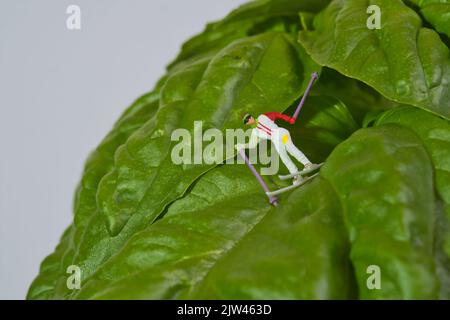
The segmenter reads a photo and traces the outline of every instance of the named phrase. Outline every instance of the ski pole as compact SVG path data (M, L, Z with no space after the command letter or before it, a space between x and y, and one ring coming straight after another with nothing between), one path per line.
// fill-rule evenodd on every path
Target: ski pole
M244 160L252 172L254 176L255 176L265 192L270 192L268 188L264 182L262 178L251 163L245 153L245 151L243 148L238 151L240 155ZM272 196L267 196L269 197L269 201L272 205L277 206L278 204L278 200L276 197Z
M318 79L318 75L315 71L311 76L311 79L299 104L292 118L294 119L294 124L302 107L305 102L308 95L314 82L314 81Z

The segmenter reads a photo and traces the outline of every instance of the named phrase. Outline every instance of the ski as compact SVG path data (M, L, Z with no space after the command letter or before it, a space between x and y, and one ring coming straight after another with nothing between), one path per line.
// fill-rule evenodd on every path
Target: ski
M303 176L315 171L321 167L322 167L323 163L319 163L321 164L316 164L318 165L313 168L308 170L303 170L293 174L285 175L281 175L278 177L282 180L287 180L291 178L293 178L297 176Z
M293 185L274 191L270 192L266 192L266 195L270 197L273 197L280 194L294 189L299 187L303 185L314 178L320 174L318 173L316 173L302 180L299 184L295 185Z

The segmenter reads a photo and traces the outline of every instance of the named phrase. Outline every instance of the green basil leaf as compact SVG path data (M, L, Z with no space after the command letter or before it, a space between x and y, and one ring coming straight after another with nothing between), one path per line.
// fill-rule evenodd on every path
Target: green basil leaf
M75 201L75 224L79 226L87 220L97 208L95 195L100 179L113 168L114 160L114 154L118 147L125 143L129 136L155 115L158 108L159 98L159 92L155 91L147 94L135 101L130 108L128 108L109 134L105 138L94 152L89 157L86 163L81 182L77 189Z
M325 7L331 0L258 0L245 4L233 11L226 17L220 21L208 24L206 28L203 32L187 41L182 47L182 50L176 59L169 65L169 70L183 61L215 52L225 47L235 40L270 31L277 31L288 32L292 30L296 34L300 26L300 22L298 18L298 12L305 11L315 13Z
M205 250L212 254L225 249L223 241L214 242L210 239L185 239L186 233L175 227L171 235L182 243L186 241L200 244L189 249L185 246L173 248L167 256L161 253L161 247L151 244L148 252L140 246L134 247L135 240L144 234L147 239L163 237L173 224L171 217L178 211L183 212L183 220L189 221L188 229L196 235L200 232L211 235L228 231L227 237L233 239L248 231L248 228L240 228L242 234L237 232L237 228L233 220L233 214L249 216L248 212L241 207L244 202L258 209L261 201L264 205L260 211L255 213L254 220L247 222L248 227L257 222L268 209L267 201L259 186L246 167L238 166L228 166L211 171L199 179L192 191L184 198L173 203L164 215L163 219L158 220L144 231L136 233L124 246L120 251L125 254L115 256L100 266L99 270L90 278L78 298L116 298L120 297L137 298L158 298L179 296L191 284L185 283L190 277L197 278L197 273L204 263L198 259L205 259L209 256L198 252L192 253L195 259L188 259L193 271L188 271L188 266L183 263L179 267L178 260L187 255L190 250ZM308 134L308 145L324 145L327 150L346 138L356 126L345 106L337 100L329 97L311 97L292 131L293 137L298 134ZM332 293L327 291L317 292L318 296L313 296L306 290L296 293L285 292L286 297L339 297L348 297L351 292L342 291L342 284L337 281ZM131 276L127 275L130 271L118 271L125 266L119 261L128 261L128 255L139 255L138 250L143 250L143 256L148 256L148 264L136 264ZM177 266L176 274L181 273L187 275L182 279L167 279L166 274L173 274L167 270L173 268L172 263ZM221 223L222 228L216 229L219 224L216 220L219 211L228 212L220 215L221 219L228 219ZM137 269L151 267L155 272L137 272ZM155 248L158 259L150 259ZM339 267L332 270L344 274ZM218 246L215 251L207 244ZM329 277L331 270L322 276ZM108 293L101 293L109 286ZM165 264L160 267L153 262ZM320 285L312 280L311 285ZM174 216L175 221L179 218L178 214ZM116 286L117 281L117 292L112 288ZM165 226L160 233L160 226ZM202 221L203 216L209 220ZM311 272L315 268L311 264ZM310 199L308 195L303 200ZM186 270L179 270L183 266ZM271 189L277 188L274 184ZM133 253L128 252L130 247ZM324 265L329 263L323 260ZM145 281L148 285L142 286ZM236 204L235 208L230 203ZM270 183L271 179L265 179Z
M359 128L346 106L342 102L335 98L327 96L310 96L304 105L294 126L283 124L290 132L295 145L306 154L311 161L318 163L324 162L331 152L337 145L345 140L355 131ZM297 105L295 104L284 113L288 114L293 114Z
M448 37L450 37L450 0L407 0L412 2L414 5L418 6L421 13L428 22L439 32L444 34Z
M431 158L434 168L436 191L445 204L449 222L450 220L450 127L450 122L426 112L409 107L399 109L391 110L380 115L375 124L376 125L391 123L399 124L412 130L420 137ZM450 255L450 234L448 234L449 239L446 248L446 252Z
M290 40L288 36L280 33L269 33L235 42L215 56L204 72L198 72L198 83L188 78L175 75L169 78L161 92L161 106L155 118L155 125L151 127L145 126L131 137L124 146L118 150L114 169L101 182L98 192L98 203L108 222L108 228L112 235L117 235L134 214L142 215L147 223L155 221L166 205L182 196L189 186L201 175L215 165L203 164L183 166L174 164L170 159L172 146L171 135L173 130L181 128L187 129L194 138L193 122L199 120L204 121L204 129L213 128L225 129L241 127L241 116L246 112L259 114L267 110L282 111L298 98L305 88L313 71L318 67L305 56L300 61L298 53L301 48ZM176 97L180 89L178 79L188 82L189 87L195 84L190 99L165 102L167 96ZM272 82L276 76L278 81Z
M382 0L370 1L370 4L378 5L381 10L381 29L369 30L366 25L368 17L366 11L369 4L368 0L334 0L326 9L316 16L314 23L315 31L300 31L299 39L313 59L320 64L334 69L347 76L363 81L374 88L390 100L423 108L448 118L450 117L450 54L449 50L435 31L422 27L422 22L419 16L411 9L398 0Z
M172 72L163 85L160 94L159 108L157 114L149 120L131 135L126 142L115 151L115 163L113 169L103 177L97 191L98 203L103 212L97 212L93 206L89 219L78 228L72 238L72 244L64 255L55 292L55 297L63 297L73 295L65 286L65 269L68 265L75 264L81 268L84 279L88 278L99 266L120 249L132 235L157 219L167 205L183 195L191 184L202 174L214 167L214 165L186 166L174 165L170 159L171 142L170 137L172 129L185 127L190 130L195 120L205 120L205 130L210 126L224 129L240 127L242 112L247 111L257 113L274 109L281 111L298 98L305 89L312 72L317 70L317 65L307 58L299 45L288 36L280 33L271 33L242 40L229 46L211 60L207 58L198 59L191 64ZM115 234L122 230L117 236L111 237L103 226L106 216ZM276 77L280 78L275 86L272 80ZM155 163L161 164L159 168L154 168ZM154 180L158 185L148 185ZM299 63L305 59L304 64Z
M419 138L410 130L397 125L387 124L379 127L359 130L334 150L321 171L322 175L331 183L341 199L351 244L351 251L350 255L354 268L358 285L359 298L366 299L433 299L439 296L439 283L435 271L433 253L433 246L435 211L435 204L432 167L428 155ZM367 285L372 265L380 269L381 289L376 289Z
M176 201L169 207L163 218L135 234L117 254L99 268L87 282L78 296L80 298L115 298L119 297L142 298L174 298L202 273L206 271L210 263L247 232L269 211L270 206L255 179L245 166L232 165L220 167L207 173L197 181L189 194L184 198Z
M358 124L362 124L365 117L368 113L378 113L398 106L399 104L385 98L371 87L362 82L345 76L332 69L323 67L320 79L313 88L312 93L315 94L332 96L342 101L350 111L353 117Z
M391 110L380 115L374 125L380 125L390 123L394 123L408 128L414 131L421 139L431 159L434 169L435 185L436 191L443 203L441 206L438 202L438 207L442 207L442 213L438 213L436 224L436 232L438 238L435 245L438 256L442 250L444 253L439 260L441 265L445 272L442 272L442 277L447 278L450 273L450 167L450 123L446 120L433 115L427 112L411 107L407 107L394 110ZM447 299L450 295L450 287L447 283L447 286L441 286L442 296Z
M450 298L450 285L449 132L448 121L415 106L449 118L449 50L443 42L447 38L423 27L419 16L399 0L336 0L317 15L330 1L302 0L259 0L243 6L186 43L183 50L153 91L139 99L123 114L110 133L88 159L76 196L74 223L65 231L55 252L43 261L39 274L31 286L27 298L42 299L170 298L263 299ZM280 206L271 207L259 185L245 165L201 164L175 165L169 156L175 141L170 138L175 129L185 128L194 137L193 122L203 120L203 131L210 128L240 128L243 112L258 114L269 111L293 113L313 71L321 73L294 127L288 126L295 144L314 162L326 161L319 176L301 187L280 196ZM367 30L368 4L378 4L382 10L382 30ZM67 266L77 265L81 271L81 291L67 288ZM381 267L381 289L369 289L369 266ZM272 191L285 183L275 177L264 177ZM301 28L300 39L307 51L294 39ZM376 126L357 131L360 123ZM442 33L442 24L428 20ZM414 106L398 108L402 103Z
M235 298L291 298L346 298L355 296L352 271L348 257L349 244L342 219L339 200L325 181L318 180L304 188L296 191L280 206L272 209L254 178L245 166L226 165L209 172L198 181L186 197L175 202L168 210L164 217L131 238L120 252L103 265L86 283L76 298L114 299Z
M339 200L328 183L318 178L303 187L292 192L290 196L284 199L280 206L271 210L261 221L216 264L212 267L199 285L181 298L190 297L204 299L350 299L356 298L356 286L352 269L348 257L349 244L343 221Z

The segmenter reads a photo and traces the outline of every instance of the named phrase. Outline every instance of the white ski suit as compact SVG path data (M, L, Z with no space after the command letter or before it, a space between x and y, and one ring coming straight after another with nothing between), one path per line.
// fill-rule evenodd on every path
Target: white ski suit
M289 131L276 125L275 120L277 119L281 119L288 122L293 123L294 119L286 115L275 112L270 112L260 115L256 120L256 127L253 129L249 143L248 148L252 149L256 147L260 139L266 139L272 141L272 142L282 161L286 166L291 174L297 173L298 169L289 157L288 153L297 159L301 163L304 165L311 164L309 160L293 143Z

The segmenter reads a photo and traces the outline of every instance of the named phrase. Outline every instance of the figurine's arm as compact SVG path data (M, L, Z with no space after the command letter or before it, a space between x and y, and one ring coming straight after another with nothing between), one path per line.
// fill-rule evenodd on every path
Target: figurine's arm
M277 119L281 119L292 124L295 122L295 119L287 115L281 113L275 112L271 112L264 114L270 119L273 121L275 121Z

